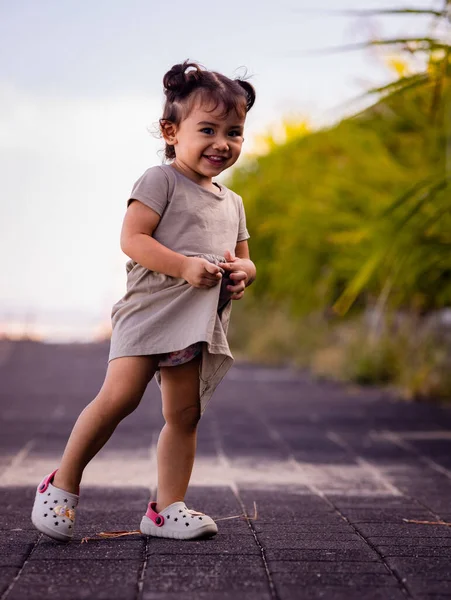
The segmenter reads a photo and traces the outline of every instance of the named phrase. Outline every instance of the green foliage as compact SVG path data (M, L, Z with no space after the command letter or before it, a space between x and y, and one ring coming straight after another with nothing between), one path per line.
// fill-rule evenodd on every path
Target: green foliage
M341 296L335 310L343 315L355 301L374 303L385 289L392 306L401 306L417 310L426 310L450 304L451 296L451 213L451 200L446 173L445 132L440 118L434 125L430 121L431 86L408 88L400 95L396 90L355 118L346 119L333 128L300 135L273 147L266 155L256 157L234 172L229 185L244 197L251 236L250 245L259 275L252 292L259 297L288 304L295 315L328 308Z

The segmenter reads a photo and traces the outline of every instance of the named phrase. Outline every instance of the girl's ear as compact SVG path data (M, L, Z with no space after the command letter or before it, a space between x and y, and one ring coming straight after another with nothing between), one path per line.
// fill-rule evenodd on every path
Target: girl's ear
M170 145L175 144L176 140L176 125L170 121L164 119L160 119L160 126L161 132L166 142Z

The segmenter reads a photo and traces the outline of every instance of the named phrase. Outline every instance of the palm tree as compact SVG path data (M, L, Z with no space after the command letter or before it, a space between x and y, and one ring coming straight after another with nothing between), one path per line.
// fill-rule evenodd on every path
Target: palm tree
M343 316L365 288L374 275L382 269L384 273L384 282L375 306L382 313L395 288L404 288L403 299L411 291L418 290L419 283L428 290L435 299L431 304L423 297L422 309L449 304L451 300L451 196L449 187L451 176L451 98L450 73L451 51L450 38L451 0L445 0L442 10L418 9L397 9L346 11L361 15L431 15L431 34L423 37L390 39L378 39L338 49L347 50L365 47L390 47L402 53L426 55L427 67L424 72L405 75L383 86L370 89L366 94L378 96L378 103L353 117L358 120L365 113L375 110L389 98L392 103L394 99L424 88L430 90L430 104L429 113L430 125L443 140L443 160L439 160L436 169L426 179L416 182L381 213L370 228L373 241L373 251L349 283L333 306L334 311Z

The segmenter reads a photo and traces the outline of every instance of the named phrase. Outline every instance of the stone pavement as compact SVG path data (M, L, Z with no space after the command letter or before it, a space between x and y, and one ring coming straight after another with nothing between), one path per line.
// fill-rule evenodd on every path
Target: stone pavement
M408 523L404 520L451 521L451 409L398 401L377 390L363 390L330 383L315 383L304 375L287 370L241 365L233 368L212 399L199 425L197 458L186 500L188 506L218 519L219 534L209 540L185 542L135 536L110 540L102 539L80 544L81 538L102 531L137 529L150 495L155 496L155 446L163 422L158 389L153 381L137 411L122 423L109 443L88 467L83 485L75 540L69 546L55 543L35 531L29 518L36 483L56 466L75 417L97 392L103 380L108 348L107 344L55 346L28 342L0 342L1 435L0 440L0 529L0 600L57 599L217 600L368 599L393 600L409 598L441 599L451 597L451 526Z

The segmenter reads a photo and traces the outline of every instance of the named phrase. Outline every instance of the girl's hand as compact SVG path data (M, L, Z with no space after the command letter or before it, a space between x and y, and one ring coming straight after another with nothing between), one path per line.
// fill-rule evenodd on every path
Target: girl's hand
M228 284L226 289L230 292L232 300L238 300L243 297L248 278L247 272L240 269L240 263L241 259L235 257L233 253L228 250L225 250L224 257L228 263L221 263L221 265L226 271L228 279L234 285Z
M231 300L238 300L243 297L246 285L247 278L247 274L243 271L235 271L227 273L228 279L234 284L232 285L230 284L225 287L231 295Z
M222 280L222 275L220 267L200 257L186 257L182 267L181 277L184 279L194 287L199 288L209 288L218 284Z
M221 263L221 267L225 270L230 273L229 277L235 273L242 272L246 275L244 283L246 287L252 283L255 278L255 266L251 260L246 258L240 258L236 257L233 253L226 249L224 256L227 262ZM232 276L231 278L234 279L241 280L241 277L237 278Z

